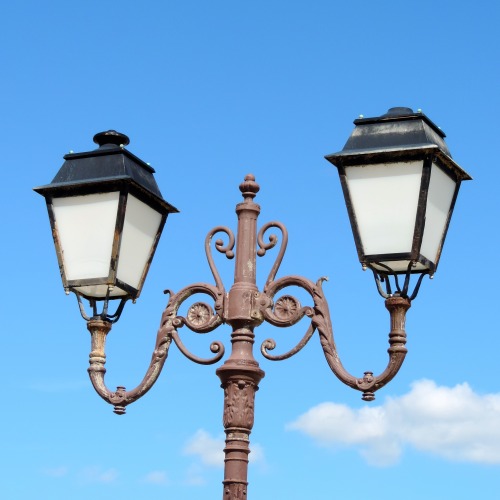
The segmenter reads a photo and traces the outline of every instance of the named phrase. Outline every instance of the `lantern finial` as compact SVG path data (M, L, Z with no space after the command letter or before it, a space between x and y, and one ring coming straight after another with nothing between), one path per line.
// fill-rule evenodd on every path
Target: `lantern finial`
M384 116L402 116L414 113L412 109L408 107L391 107L388 111Z
M114 130L109 130L107 131L98 133L93 137L93 141L101 147L110 144L110 145L125 146L130 143L129 137L124 134L118 132Z

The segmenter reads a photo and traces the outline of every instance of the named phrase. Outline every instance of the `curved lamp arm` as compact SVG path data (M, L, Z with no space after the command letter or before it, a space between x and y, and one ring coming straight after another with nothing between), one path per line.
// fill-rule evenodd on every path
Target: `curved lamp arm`
M226 294L223 284L214 262L211 251L211 242L216 233L225 233L229 239L226 245L221 239L216 240L215 245L216 249L230 259L234 257L233 251L235 239L231 230L223 226L217 226L208 233L205 242L205 249L209 265L216 282L216 286L200 283L191 285L174 294L169 290L164 291L170 295L169 303L163 313L157 335L155 347L146 375L137 387L130 391L126 391L124 386L118 386L115 392L107 388L104 379L106 371L105 364L106 360L105 349L106 338L114 321L112 316L100 315L92 318L84 317L87 321L87 327L91 335L91 349L88 372L93 386L97 393L107 402L113 405L115 414L124 414L126 406L140 398L149 391L159 377L165 363L172 340L186 357L197 363L207 365L216 363L224 356L225 350L224 345L218 341L211 342L210 349L215 356L208 358L201 358L191 353L183 344L176 330L184 325L196 333L207 333L217 328L223 321L223 313ZM214 300L215 313L209 305L202 302L197 302L190 307L186 317L178 316L177 313L182 303L191 296L198 293L209 295Z
M213 342L210 347L215 356L209 359L199 358L191 354L183 345L178 336L177 329L185 325L192 330L201 333L205 333L218 327L222 322L221 316L216 312L203 318L201 322L189 317L185 318L176 315L181 304L192 295L198 293L204 293L214 298L216 311L222 309L222 302L224 298L224 292L216 287L205 284L196 284L185 288L176 294L171 295L169 302L162 315L160 326L157 335L154 351L147 371L143 379L137 387L127 392L123 386L118 386L115 392L107 388L104 379L106 371L105 365L106 359L105 348L106 338L113 325L110 321L92 318L87 323L87 327L91 335L91 352L89 358L90 365L88 371L93 386L97 393L107 402L114 405L114 414L125 414L125 407L140 398L149 391L158 378L166 361L172 340L177 344L182 353L194 361L203 364L211 364L220 360L224 354L224 346L219 342ZM201 303L197 303L189 309L191 310Z
M397 296L388 297L385 302L386 307L389 311L391 320L391 330L389 334L389 360L386 368L380 375L374 376L372 372L367 371L362 378L354 377L345 369L340 360L335 342L328 304L324 296L322 285L325 278L321 278L316 284L305 278L297 276L288 276L266 284L265 294L272 300L275 294L284 288L290 286L297 286L307 291L311 296L314 302L314 307L301 307L297 299L289 295L284 295L277 300L273 307L269 305L263 313L265 320L278 327L286 327L297 323L305 316L311 317L311 324L303 338L293 349L282 355L272 355L267 352L277 346L273 339L268 339L262 343L261 352L266 358L272 360L280 360L288 358L300 351L308 342L317 329L322 347L328 364L333 373L345 384L363 393L362 400L371 401L375 399L374 393L389 382L398 372L405 358L407 352L406 345L405 320L406 312L412 304L408 298Z
M163 318L157 336L155 348L149 367L141 383L134 389L130 391L126 391L124 386L118 386L115 393L108 389L105 383L104 378L106 371L105 364L106 360L105 349L106 337L111 329L112 323L98 319L92 319L87 322L87 327L91 335L91 352L89 358L90 365L88 371L92 384L97 393L107 402L114 405L114 413L119 414L124 414L126 406L143 396L153 385L156 381L162 369L167 357L169 348L172 340L171 332L173 328L172 324L167 319L166 323Z

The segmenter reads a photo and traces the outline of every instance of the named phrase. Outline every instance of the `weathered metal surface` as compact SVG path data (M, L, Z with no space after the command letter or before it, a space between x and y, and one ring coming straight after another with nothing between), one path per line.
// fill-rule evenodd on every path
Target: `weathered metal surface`
M96 150L79 153L71 153L64 156L65 162L50 184L33 189L45 197L63 286L67 292L73 291L79 299L83 297L91 301L95 299L104 301L106 310L109 301L119 299L123 296L135 300L139 297L167 218L169 214L179 212L176 208L164 200L153 175L155 171L146 163L124 148L130 141L126 135L112 130L95 134L94 141L100 146ZM120 192L116 217L113 242L106 273L69 280L66 273L63 248L53 204L53 199L107 193ZM140 280L133 284L123 282L117 276L119 257L128 200L129 196L133 196L160 214L161 219L144 266ZM107 285L108 296L96 295L84 287ZM109 292L114 288L120 288L125 293L114 296ZM109 319L104 314L101 319Z
M354 121L356 127L341 151L324 157L337 167L360 263L374 271L384 268L382 275L412 274L435 274L461 183L472 178L452 158L445 141L445 135L423 112L413 112L411 108L398 107L389 109L387 113L379 117L361 118ZM412 245L402 253L372 254L365 251L346 173L348 167L362 168L368 165L406 163L419 162L422 167L421 182L417 208L414 221ZM438 168L456 183L453 198L447 214L446 225L440 240L437 254L432 256L422 254L421 249L424 238L428 194L431 176L431 172L433 168ZM408 272L404 269L392 269L382 263L400 261L420 264L419 268L408 267ZM393 210L399 210L396 205Z
M257 233L257 219L260 209L253 199L260 188L252 175L247 175L240 188L245 200L237 205L238 224L237 237L227 227L219 226L210 231L205 242L207 258L216 285L199 283L188 286L177 293L168 291L170 298L162 317L151 362L143 380L135 389L128 391L120 385L115 392L109 390L104 383L105 367L105 341L112 324L101 316L90 318L87 325L92 337L89 374L95 389L102 398L114 406L115 413L124 415L126 406L143 396L156 381L165 363L172 340L185 356L196 363L213 364L222 359L225 352L224 346L220 341L211 342L210 349L215 356L203 359L190 352L182 342L178 330L184 326L195 333L204 334L227 322L232 328L231 339L231 352L228 358L216 371L224 391L223 422L226 436L223 500L247 499L248 457L250 451L250 436L254 422L255 395L264 374L253 354L255 338L254 329L264 321L281 328L292 326L306 317L310 320L306 333L293 349L283 354L273 355L268 353L277 346L273 339L263 340L260 350L265 358L276 361L289 358L301 350L317 331L326 360L332 371L343 383L363 393L363 400L374 400L374 393L390 381L401 367L406 353L404 323L406 312L412 302L409 298L396 295L387 298L386 305L391 317L391 330L389 334L389 361L386 369L377 377L367 370L361 378L348 373L341 363L335 344L328 305L322 289L323 277L315 283L301 276L276 277L286 249L288 238L286 228L279 222L266 223ZM263 235L271 228L279 229L282 237L278 253L263 290L259 291L256 284L256 260L278 244L277 235L270 235L266 243ZM227 245L219 238L214 243L216 249L230 259L236 257L233 285L227 294L211 254L212 240L217 233L223 233L228 237ZM277 295L287 287L299 287L311 296L313 306L302 306L297 298L289 294ZM199 301L190 306L185 317L178 315L179 307L194 294L203 294L213 300L214 305Z

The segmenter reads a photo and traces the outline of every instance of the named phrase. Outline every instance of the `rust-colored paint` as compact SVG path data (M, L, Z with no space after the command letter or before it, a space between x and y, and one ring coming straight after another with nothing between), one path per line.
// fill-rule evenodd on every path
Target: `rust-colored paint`
M405 315L411 303L410 299L395 295L385 301L391 320L389 359L387 367L378 377L368 371L358 378L348 373L342 365L336 349L328 305L322 290L323 277L315 283L305 277L291 276L276 279L276 275L284 255L288 240L286 228L279 222L266 223L257 234L257 218L261 209L253 200L260 188L252 175L247 175L240 187L244 200L237 205L238 225L237 238L228 227L219 226L210 231L205 242L207 257L216 285L200 283L188 286L176 293L168 291L170 299L161 319L151 363L143 380L136 388L130 391L120 386L113 392L107 388L104 381L105 369L105 341L112 324L99 317L90 319L87 325L92 337L89 373L93 386L101 397L114 406L115 413L124 414L127 406L144 395L155 383L166 361L172 340L185 356L195 362L208 365L220 361L225 353L224 345L216 340L211 345L212 357L201 358L191 353L182 343L178 330L184 326L197 333L208 333L225 322L232 327L230 356L216 371L224 391L223 420L226 436L225 449L225 467L223 485L223 500L247 499L249 442L254 420L255 395L264 374L253 354L254 331L263 321L279 327L287 327L295 324L305 317L310 318L310 324L304 336L294 348L284 354L272 355L268 352L277 347L273 339L263 340L260 350L265 358L276 361L291 357L302 349L317 331L326 360L332 371L343 383L363 393L363 400L374 400L374 393L394 377L403 363L406 353ZM256 286L256 256L262 256L278 243L278 238L272 234L266 243L263 235L271 228L280 229L282 239L278 255L262 292ZM229 258L236 256L234 282L227 294L211 254L211 241L217 233L226 233L228 244L219 239L215 241L215 248ZM282 290L291 286L297 286L308 292L313 301L313 306L302 306L296 298L287 294L274 298ZM178 316L179 307L189 297L200 292L213 300L214 308L204 302L197 302L189 308L186 317Z

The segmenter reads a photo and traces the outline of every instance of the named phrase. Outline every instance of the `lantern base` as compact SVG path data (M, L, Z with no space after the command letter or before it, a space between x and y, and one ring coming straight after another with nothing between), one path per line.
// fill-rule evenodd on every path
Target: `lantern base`
M87 298L87 299L92 309L93 314L91 317L86 313L84 304L82 298L85 298L81 294L74 290L71 291L76 295L81 315L85 321L89 322L90 321L99 320L106 321L110 323L116 323L119 319L123 311L125 305L129 298L128 296L121 298L120 302L114 314L108 314L109 301L113 299L108 296L102 301L102 311L99 313L97 309L97 299Z

